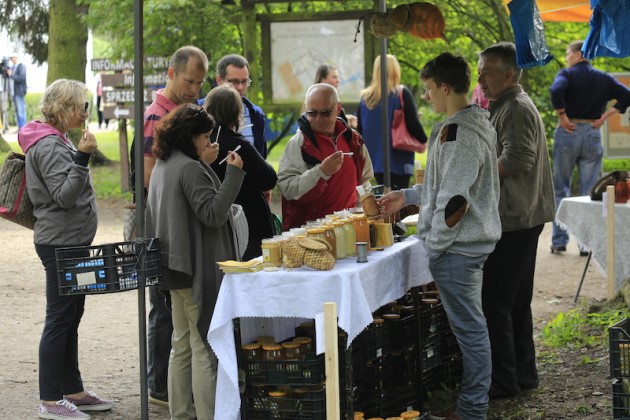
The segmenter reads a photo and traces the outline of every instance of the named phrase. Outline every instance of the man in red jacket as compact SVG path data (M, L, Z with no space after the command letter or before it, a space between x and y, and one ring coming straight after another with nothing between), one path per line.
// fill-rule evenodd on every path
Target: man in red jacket
M282 202L283 229L304 225L309 220L314 220L336 211L355 206L357 200L355 187L362 184L366 190L370 189L370 180L373 176L372 164L366 147L359 133L351 129L339 116L342 107L336 89L331 85L320 83L312 86L307 90L304 113L298 120L299 128L295 135L289 140L279 164L277 184L283 197Z

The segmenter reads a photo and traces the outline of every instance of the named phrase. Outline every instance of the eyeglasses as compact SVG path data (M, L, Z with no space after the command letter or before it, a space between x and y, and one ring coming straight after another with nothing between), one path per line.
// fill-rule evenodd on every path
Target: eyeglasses
M252 84L252 80L249 78L241 80L237 79L227 79L227 82L236 87L240 85L249 86Z
M332 115L333 111L333 109L325 109L323 110L308 110L305 112L309 117L316 118L318 115L324 118L326 118Z

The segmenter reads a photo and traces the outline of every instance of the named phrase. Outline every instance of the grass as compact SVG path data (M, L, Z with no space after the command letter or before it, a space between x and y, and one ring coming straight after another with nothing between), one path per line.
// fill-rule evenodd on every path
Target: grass
M566 347L577 348L591 347L601 345L606 345L608 340L607 329L622 320L630 317L630 311L622 298L618 297L600 308L594 307L589 308L581 307L560 313L544 327L541 336L542 343L552 348ZM592 360L582 360L583 363L592 363Z

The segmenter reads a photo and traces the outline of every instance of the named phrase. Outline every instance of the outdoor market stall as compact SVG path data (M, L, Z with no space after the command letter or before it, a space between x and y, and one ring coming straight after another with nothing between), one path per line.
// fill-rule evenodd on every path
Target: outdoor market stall
M350 257L338 261L331 271L317 271L303 267L286 271L225 274L208 335L208 340L219 361L215 411L225 419L237 419L240 402L236 348L232 320L245 317L269 317L314 318L321 313L324 302L337 302L339 325L348 335L348 345L373 320L372 313L383 305L400 297L410 288L433 282L428 267L428 255L421 241L414 238L409 238L382 251L370 251L366 264L357 264L356 258Z

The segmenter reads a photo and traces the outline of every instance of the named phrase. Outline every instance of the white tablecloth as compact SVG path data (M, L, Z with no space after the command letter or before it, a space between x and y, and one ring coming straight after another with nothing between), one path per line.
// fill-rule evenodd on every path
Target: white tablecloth
M606 220L604 216L605 207L602 201L593 201L587 196L563 199L557 211L556 221L567 229L569 233L575 236L577 240L587 246L592 252L593 257L605 273L607 255ZM619 291L625 279L630 278L630 204L615 204L615 292Z
M428 266L428 256L422 242L415 238L409 238L382 251L372 251L368 253L368 263L356 264L356 257L338 261L332 271L319 271L303 268L287 271L226 274L223 280L208 334L208 340L219 361L216 396L215 417L224 420L237 419L240 406L240 396L238 388L238 371L232 319L246 317L274 317L313 318L323 311L323 303L328 302L337 302L339 326L348 333L349 343L367 326L372 322L372 312L383 305L401 297L409 288L432 282Z

